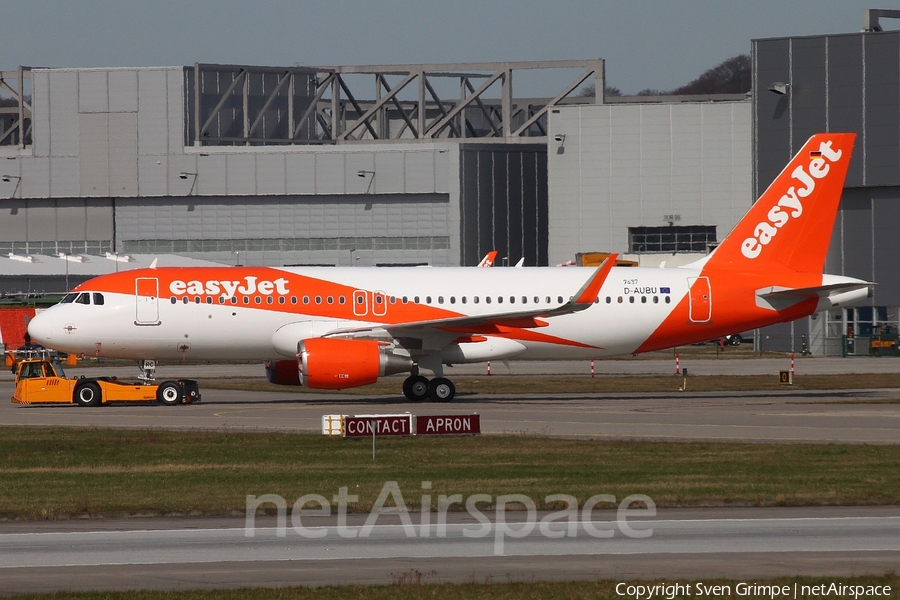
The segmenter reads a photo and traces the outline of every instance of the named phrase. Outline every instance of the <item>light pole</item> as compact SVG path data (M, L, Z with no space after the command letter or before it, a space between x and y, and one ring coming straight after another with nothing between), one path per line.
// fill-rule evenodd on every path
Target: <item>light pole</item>
M70 290L69 285L69 271L68 266L69 262L68 257L70 256L66 253L60 253L59 256L64 260L65 264L65 288L67 295Z

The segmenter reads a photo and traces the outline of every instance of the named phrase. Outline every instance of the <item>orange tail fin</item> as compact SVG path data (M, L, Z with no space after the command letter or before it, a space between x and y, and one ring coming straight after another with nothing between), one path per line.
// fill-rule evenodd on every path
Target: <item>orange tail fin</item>
M821 133L812 136L713 253L705 264L707 268L728 268L747 269L786 268L797 272L822 273L856 134L848 133Z

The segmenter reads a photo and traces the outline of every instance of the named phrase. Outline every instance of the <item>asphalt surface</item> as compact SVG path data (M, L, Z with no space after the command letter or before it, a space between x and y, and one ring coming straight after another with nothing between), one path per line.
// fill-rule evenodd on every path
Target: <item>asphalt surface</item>
M299 524L289 519L280 537L276 519L260 520L248 529L244 519L131 520L79 523L3 524L0 528L0 576L5 594L69 589L178 589L256 585L316 585L342 583L386 584L417 579L427 582L510 581L652 577L763 577L799 573L834 576L889 571L900 561L900 512L895 507L833 508L661 510L654 516L627 517L623 526L613 511L573 517L574 530L565 535L570 521L543 513L514 515L486 526L466 514L449 514L446 529L440 533L436 525L420 527L421 514L411 514L412 525L405 527L397 515L381 515L367 530L363 515L351 515L339 533L336 517L304 517Z
M90 409L62 405L22 406L0 401L0 425L69 426L305 432L321 431L321 416L328 414L394 414L409 411L419 415L480 413L483 433L498 434L508 433L613 439L871 443L900 444L900 403L884 403L900 398L900 389L798 392L787 389L770 392L694 393L677 391L682 379L673 377L673 393L500 395L460 394L452 404L411 404L397 391L396 395L358 395L308 392L285 386L284 392L250 392L204 388L202 404L172 408L154 405L113 405ZM722 375L772 374L790 368L790 358L757 358L729 348L721 357L699 357L687 353L680 356L679 366L695 375ZM816 358L796 358L796 375L835 373L861 379L867 373L897 373L900 378L900 359L894 357ZM492 374L521 376L551 375L590 376L590 361L524 361L492 364ZM595 361L596 376L632 376L675 375L675 354L660 358ZM215 365L160 365L156 380L183 377L261 377L264 371L259 364ZM133 366L101 366L89 362L68 370L68 375L114 375L124 379L134 378L138 370ZM447 376L485 375L486 365L467 365L449 368ZM12 396L13 375L5 370L0 371L0 398Z

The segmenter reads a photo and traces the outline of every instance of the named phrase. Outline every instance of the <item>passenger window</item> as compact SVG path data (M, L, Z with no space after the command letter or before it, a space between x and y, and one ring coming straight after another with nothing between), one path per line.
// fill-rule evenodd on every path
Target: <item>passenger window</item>
M298 300L296 296L292 296L291 299L291 304L296 305L298 302Z
M315 298L315 302L318 306L319 305L322 303L322 297L320 296L316 296Z
M332 296L328 296L327 299L327 303L329 304L333 304L334 302L334 297Z
M558 296L557 301L559 304L563 304L563 298L560 296Z
M480 300L478 295L473 298L473 302L476 304L478 304Z
M374 299L375 299L375 303L379 305L383 303L383 297L380 295L376 295Z
M443 304L444 302L444 298L443 296L439 296L438 299L438 304Z
M230 299L231 304L237 304L237 298L233 296Z
M498 304L501 304L503 302L503 298L502 296L498 296L497 301Z
M257 304L261 304L261 298L260 296L256 296L254 299L254 303Z
M395 296L390 296L389 300L390 304L395 304L397 300Z
M273 304L274 302L273 298L270 296L268 296L266 300L267 304Z
M345 296L341 296L338 298L339 304L343 305L346 301Z
M415 296L413 301L417 304L421 301L420 300L419 296Z
M607 296L606 299L606 303L609 304L611 303L611 297Z
M186 295L182 300L183 304L188 304L189 300L189 299Z
M279 304L284 305L285 303L285 298L282 296L280 296L279 299Z
M620 296L617 298L617 302L619 303L623 303L623 298L624 297Z
M432 300L431 296L426 296L425 300L426 304L431 304Z
M196 296L198 297L195 297L195 304L201 304L202 301L200 296Z
M93 304L96 305L104 305L104 298L103 294L99 293L93 293Z
M206 303L209 304L213 304L213 299L211 296L207 296L206 299Z
M510 303L513 304L515 303L515 298L514 296L510 296Z
M403 296L402 298L402 302L403 304L407 304L408 302L408 298L407 296Z
M242 299L243 304L247 305L248 303L249 305L250 301L249 297L245 296Z
M310 300L308 296L304 296L303 299L303 304L305 304L305 305L310 303Z
M653 303L656 304L658 303L658 299L659 300L657 296L653 296Z
M545 302L548 304L552 303L551 302L551 298L548 296L547 298L546 296Z
M491 298L492 297L488 296L485 298L485 302L488 304L492 303L491 302Z
M462 298L461 296L461 302L462 304L466 304L467 303L467 299L464 295Z
M644 303L648 302L647 301L647 297L646 296L642 296L641 298L641 302Z
M636 302L635 301L634 295L629 297L629 302L632 303Z
M670 302L670 298L671 297L667 296L665 298L665 303L669 304Z
M534 302L535 304L539 304L540 302L539 297L535 296L534 298Z
M177 298L174 296L173 295L170 299L171 303L174 304L177 302Z

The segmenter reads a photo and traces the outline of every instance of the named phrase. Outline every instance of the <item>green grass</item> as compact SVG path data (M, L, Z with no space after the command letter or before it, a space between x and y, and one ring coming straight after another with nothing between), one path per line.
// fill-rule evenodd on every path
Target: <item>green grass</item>
M434 508L440 494L526 494L540 504L549 494L572 494L581 502L598 493L614 494L619 499L631 494L647 494L661 507L863 504L900 504L900 479L895 476L900 457L900 446L631 442L617 442L512 436L378 439L376 460L372 460L369 440L347 440L311 435L33 428L0 428L0 517L36 519L68 518L74 515L165 514L243 514L247 495L278 494L291 503L303 494L316 493L329 498L345 485L361 498L353 510L369 511L385 481L398 481L407 505L419 506L423 481L431 481Z
M418 600L424 598L475 600L581 600L627 599L635 596L616 595L616 585L622 581L603 580L592 582L481 583L458 584L418 583L407 581L385 586L299 587L268 589L258 588L250 589L172 592L144 591L67 593L19 596L20 600L57 600L63 598L77 600L349 600ZM733 598L770 598L770 595L737 595L738 583L747 584L789 586L793 592L794 584L812 586L834 583L857 586L891 586L890 596L876 596L880 598L900 598L900 576L889 574L884 576L826 577L785 577L770 579L732 580L703 580L704 586L724 585L729 587L731 594L704 595L721 600ZM696 585L696 581L682 580L644 580L633 583L648 586L659 584L670 585L677 583ZM825 596L798 593L797 598L821 598ZM679 594L679 598L700 597Z

